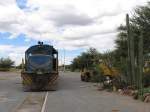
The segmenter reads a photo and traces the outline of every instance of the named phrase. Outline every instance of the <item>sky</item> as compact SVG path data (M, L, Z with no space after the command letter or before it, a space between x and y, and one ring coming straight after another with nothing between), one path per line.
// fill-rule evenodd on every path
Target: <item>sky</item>
M24 53L26 49L33 45L37 44L38 41L42 41L47 44L53 45L54 47L58 49L59 53L59 63L62 64L64 59L64 50L66 56L65 63L70 64L74 57L78 56L82 52L86 51L90 47L96 48L100 52L104 52L108 50L112 50L115 49L115 44L114 42L117 36L117 27L121 24L125 24L125 17L126 13L133 14L133 10L138 6L145 5L149 0L1 0L0 3L0 57L10 57L15 63L17 65L21 63L21 59L24 57Z

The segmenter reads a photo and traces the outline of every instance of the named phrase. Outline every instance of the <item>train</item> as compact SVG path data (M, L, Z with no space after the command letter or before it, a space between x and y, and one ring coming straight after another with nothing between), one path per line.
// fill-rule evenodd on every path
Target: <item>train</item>
M53 90L57 90L58 82L59 73L58 70L58 52L53 46L45 44L42 43L44 42L38 42L38 44L33 46L32 46L25 51L25 59L22 60L22 69L21 74L23 89L25 91L32 91Z

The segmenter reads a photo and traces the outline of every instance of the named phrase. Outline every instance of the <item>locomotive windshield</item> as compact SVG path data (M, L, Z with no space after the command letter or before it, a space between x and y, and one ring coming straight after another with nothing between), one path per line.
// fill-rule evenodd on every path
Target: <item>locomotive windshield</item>
M31 55L33 56L29 56L29 62L32 64L42 65L50 62L50 55Z
M27 65L28 64L27 70L29 71L33 71L33 72L38 70L39 71L43 71L48 72L52 71L53 64L52 66L53 61L53 57L50 55L45 55L40 54L36 55L32 55L30 56L29 54L28 61Z

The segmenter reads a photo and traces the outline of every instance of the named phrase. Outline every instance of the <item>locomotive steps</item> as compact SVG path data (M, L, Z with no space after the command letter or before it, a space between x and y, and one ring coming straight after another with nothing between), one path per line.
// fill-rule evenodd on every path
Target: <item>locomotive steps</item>
M45 93L32 93L27 96L22 103L17 106L15 110L15 111L12 112L45 112L45 108L48 95L48 92Z

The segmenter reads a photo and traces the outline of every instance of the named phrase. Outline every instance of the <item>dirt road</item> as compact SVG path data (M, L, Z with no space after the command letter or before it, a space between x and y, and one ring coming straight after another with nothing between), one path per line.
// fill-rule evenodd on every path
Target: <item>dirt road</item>
M103 91L97 91L97 88L91 83L80 82L80 74L78 73L74 73L68 72L64 73L60 73L59 84L58 90L56 91L42 92L23 92L21 88L21 84L20 75L17 73L6 73L0 72L0 112L150 112L150 104L147 104L140 101L133 100L132 98L125 96L118 95L114 93L110 93Z

